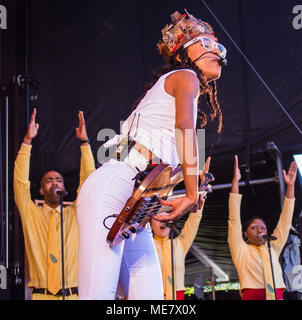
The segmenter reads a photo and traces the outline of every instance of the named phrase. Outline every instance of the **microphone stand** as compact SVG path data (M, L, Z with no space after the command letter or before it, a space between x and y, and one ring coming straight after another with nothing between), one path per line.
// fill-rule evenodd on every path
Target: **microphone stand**
M271 246L270 239L268 236L267 239L268 247L269 251L270 261L272 274L273 282L273 287L275 296L275 300L277 300L277 296L275 283L275 279L274 275L273 266L271 252Z
M61 252L62 270L62 295L64 301L65 299L65 280L64 263L64 242L63 225L63 196L60 196L60 202L61 220Z
M175 281L174 268L174 264L173 241L174 235L175 235L174 231L174 227L171 223L170 225L170 235L169 233L171 244L171 259L172 277L172 286L173 300L175 300Z

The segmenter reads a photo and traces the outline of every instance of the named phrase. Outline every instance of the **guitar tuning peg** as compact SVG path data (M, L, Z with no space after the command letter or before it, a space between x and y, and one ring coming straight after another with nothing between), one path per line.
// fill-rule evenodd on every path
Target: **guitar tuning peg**
M212 187L213 186L209 185L207 187L207 192L210 193L212 192Z
M215 180L214 176L209 172L205 173L205 178L206 182L210 182Z

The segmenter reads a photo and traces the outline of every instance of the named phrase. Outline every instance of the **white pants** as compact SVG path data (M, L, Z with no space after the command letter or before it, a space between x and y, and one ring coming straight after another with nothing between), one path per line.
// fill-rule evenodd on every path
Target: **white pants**
M134 168L142 166L137 159L140 155L133 149L128 153L134 157L128 165L123 162L119 162L115 160L110 160L90 175L84 183L77 198L77 214L79 229L79 272L78 276L79 286L79 299L86 300L90 299L97 300L114 300L119 281L122 286L127 298L134 300L163 300L163 291L161 270L150 226L142 232L135 235L116 246L111 248L106 241L108 230L104 227L103 222L106 217L113 214L119 214L128 199L132 195L134 183L133 179L137 172ZM114 221L114 217L106 220L106 225L110 227Z

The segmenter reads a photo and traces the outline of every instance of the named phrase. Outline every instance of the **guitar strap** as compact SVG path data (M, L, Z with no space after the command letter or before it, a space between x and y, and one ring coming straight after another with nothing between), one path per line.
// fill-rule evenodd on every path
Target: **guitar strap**
M115 152L113 153L112 158L113 158L119 161L123 161L129 153L133 146L135 145L136 141L131 139L129 136L127 138L123 138L119 144Z
M119 155L117 156L120 157L116 160L123 161L129 153L131 149L132 149L136 142L137 141L133 140L128 136L129 137L122 140L123 143L123 140L126 140L122 149Z
M134 113L134 117L133 117L131 125L129 129L127 137L123 138L119 144L115 152L113 153L112 158L114 158L119 161L123 161L129 153L133 146L135 145L136 141L132 139L131 140L130 133L131 129L135 118L136 118L136 113ZM136 136L137 132L138 123L139 123L140 114L138 114L138 118L136 127L136 131L134 137Z
M113 152L112 158L114 158L118 160L119 161L123 161L129 153L130 151L134 146L136 142L135 140L131 139L131 137L129 135L127 138L123 138L119 144L119 145L114 153ZM159 157L157 157L152 159L152 153L150 150L149 153L150 159L149 164L152 168L157 165L163 162L162 161Z

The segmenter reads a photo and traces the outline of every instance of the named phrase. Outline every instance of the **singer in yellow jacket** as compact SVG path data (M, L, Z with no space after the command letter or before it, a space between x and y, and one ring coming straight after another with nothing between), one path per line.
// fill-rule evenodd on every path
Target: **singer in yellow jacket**
M181 232L177 237L173 239L174 269L174 287L175 289L174 296L176 300L183 300L185 288L184 282L185 278L185 258L196 236L200 222L202 217L203 206L196 212L191 212ZM170 228L163 223L153 219L151 224L153 232L153 236L157 251L161 267L163 281L164 295L165 300L173 300L172 270L171 239L169 238Z
M31 200L29 175L31 148L31 140L36 137L39 126L35 121L36 111L34 108L25 137L15 161L14 172L14 197L22 222L26 252L29 270L29 281L26 285L32 289L31 300L61 300L63 296L62 288L61 255L60 199L56 192L65 190L63 177L57 171L49 171L42 177L40 192L43 196L45 201L42 208L38 206ZM78 298L77 290L78 282L78 227L77 223L75 201L71 205L64 207L63 214L64 236L64 251L65 299L73 300ZM78 191L89 174L95 170L95 165L86 131L83 113L79 111L79 126L76 130L76 136L82 142L81 149L80 183ZM55 216L55 228L58 247L58 253L56 258L58 266L58 271L55 277L58 281L59 290L53 293L49 292L50 288L53 283L49 283L48 267L49 263L48 254L49 221L52 214Z
M172 263L171 247L170 230L169 225L152 218L151 224L153 235L161 267L163 281L164 297L167 300L173 300L173 295L176 300L184 300L185 284L184 286L185 278L185 258L196 236L202 216L205 200L200 195L199 199L197 212L191 212L182 229L179 235L173 239L173 250L174 278L174 295L173 292ZM200 171L200 178L201 182L205 182L205 173L208 173L211 161L211 157L208 157L205 163L203 170Z
M267 235L267 229L264 220L260 217L251 217L246 224L246 228L243 229L246 242L242 236L242 229L240 216L241 194L239 194L239 181L241 176L238 164L238 159L235 155L234 173L231 192L229 196L228 242L232 258L238 274L242 296L241 300L268 300L283 299L283 291L285 287L282 275L282 270L278 260L287 239L291 225L295 202L294 193L294 186L297 173L297 167L295 162L292 162L287 174L283 170L284 179L287 185L287 189L281 214L277 226L272 234L277 239L271 242L271 254L272 258L273 272L271 268L268 245L263 235Z

